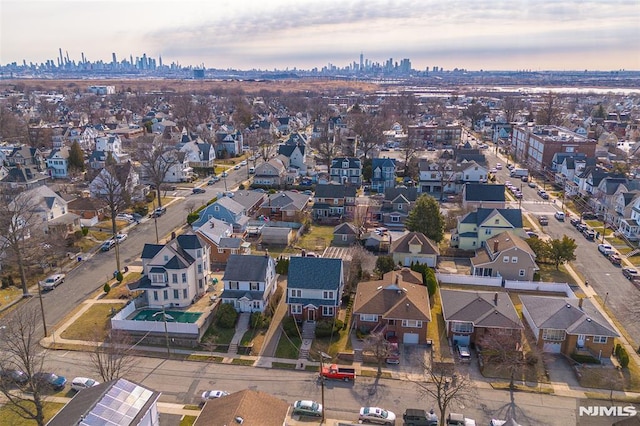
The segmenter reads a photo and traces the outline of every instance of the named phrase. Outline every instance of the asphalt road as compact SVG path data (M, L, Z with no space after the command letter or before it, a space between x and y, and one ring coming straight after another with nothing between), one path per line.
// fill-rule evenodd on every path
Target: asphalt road
M640 290L622 275L620 267L614 265L596 249L599 242L589 241L569 223L570 216L563 222L557 221L552 215L557 211L561 211L562 201L558 199L554 204L551 200L546 201L538 196L535 189L528 187L527 183L522 183L523 198L521 202L521 207L525 212L530 213L533 220L540 214L548 215L549 224L543 228L544 232L552 238L557 239L566 235L574 239L577 243L576 260L572 262L573 267L589 284L606 303L607 307L622 325L633 340L632 344L637 347L640 343ZM514 184L518 184L518 179L509 177L509 172L506 168L504 162L496 157L494 150L486 150L486 154L491 168L498 162L502 162L503 170L497 172L498 183L503 183L508 179ZM512 201L508 206L515 208L520 204ZM547 191L552 192L550 185L546 185ZM598 232L602 232L602 227L594 228Z

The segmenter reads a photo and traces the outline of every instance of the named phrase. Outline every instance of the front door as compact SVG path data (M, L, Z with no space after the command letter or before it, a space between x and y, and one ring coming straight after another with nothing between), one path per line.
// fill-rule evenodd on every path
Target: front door
M581 348L584 347L586 338L586 336L581 334L577 336L577 347Z
M307 320L310 321L315 321L316 317L316 312L314 308L309 308L307 311Z

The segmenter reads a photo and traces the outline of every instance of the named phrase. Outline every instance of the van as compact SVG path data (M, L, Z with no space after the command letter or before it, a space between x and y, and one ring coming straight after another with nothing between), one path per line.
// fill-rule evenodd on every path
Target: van
M250 167L249 170L249 174L255 174L255 167Z
M554 215L555 218L559 221L564 221L565 219L565 213L563 212L557 211Z

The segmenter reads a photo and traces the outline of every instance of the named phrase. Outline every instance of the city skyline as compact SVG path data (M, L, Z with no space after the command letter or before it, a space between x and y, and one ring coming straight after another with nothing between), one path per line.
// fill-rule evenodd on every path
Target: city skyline
M147 0L115 1L2 0L0 66L15 62L40 63L57 59L60 48L78 63L83 54L88 61L111 63L113 52L119 60L139 56L162 57L163 63L219 69L290 69L320 69L330 64L341 68L358 62L361 53L371 61L383 64L391 58L398 63L407 58L411 60L412 68L419 71L434 67L497 70L640 70L640 26L640 3L634 0L622 0L607 2L571 0L560 3L554 0L517 1L461 0L454 1L402 0L391 2L380 0L310 1L275 0L264 2L245 0L216 3L198 1L176 2L152 2Z

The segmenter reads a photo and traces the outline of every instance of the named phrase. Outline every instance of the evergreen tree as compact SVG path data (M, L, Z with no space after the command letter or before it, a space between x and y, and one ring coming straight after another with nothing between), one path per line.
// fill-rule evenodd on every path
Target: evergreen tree
M429 238L437 243L443 240L444 236L444 218L440 211L439 205L434 197L424 194L417 199L415 207L409 213L405 223L406 229L413 232L418 232L422 233Z
M70 148L68 160L68 165L70 170L76 172L83 172L85 169L84 158L84 154L78 142L74 141Z

